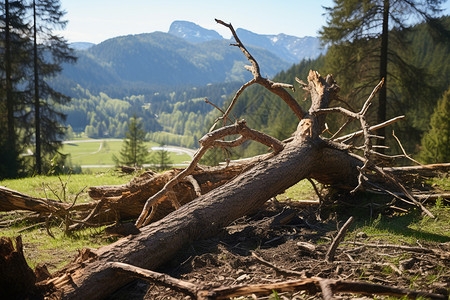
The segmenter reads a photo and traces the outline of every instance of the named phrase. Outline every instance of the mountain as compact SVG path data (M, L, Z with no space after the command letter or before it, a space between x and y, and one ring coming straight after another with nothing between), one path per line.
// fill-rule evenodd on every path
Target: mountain
M156 32L143 34L122 36L109 39L86 50L78 50L76 53L79 58L75 64L65 64L59 77L54 80L55 84L66 86L57 90L66 90L71 86L79 85L95 92L105 91L109 88L130 90L136 88L161 86L192 85L205 85L209 83L244 81L251 79L251 73L244 69L244 65L249 64L245 57L237 47L229 46L229 41L224 39L193 43L168 33ZM263 74L269 76L273 76L280 71L288 68L290 64L266 49L251 47L249 49L261 65Z
M293 64L298 63L304 59L316 59L320 54L324 54L327 50L321 48L320 42L319 38L309 36L299 37L288 35L281 33L277 35L272 35L258 34L239 27L236 32L242 42L247 46L254 46L262 48L271 52L284 60ZM196 43L214 40L220 40L224 38L220 34L213 30L207 30L194 23L186 21L174 21L171 25L168 33L186 40L192 43Z
M215 31L206 29L192 22L186 21L173 21L169 29L168 33L186 40L193 43L197 43L209 41L214 40L221 40L224 38Z
M309 36L301 37L292 36L281 33L277 35L265 35L257 34L239 27L236 32L242 42L246 45L251 45L263 48L277 55L288 62L297 63L304 59L315 59L321 54L326 53L326 49L322 49L321 47L319 38Z
M214 30L209 30L188 21L175 21L171 25L168 33L158 32L121 36L106 40L99 44L83 43L72 43L71 46L77 51L78 61L73 65L67 64L63 66L63 72L54 80L55 88L66 93L74 86L79 85L95 92L108 92L113 97L112 89L116 94L127 95L150 88L155 89L159 86L202 85L213 83L239 81L241 82L251 80L252 74L243 68L249 63L245 57L237 47L229 46L231 41L224 38ZM267 77L272 77L279 72L304 59L317 58L324 50L320 50L319 39L312 37L300 38L283 34L273 35L261 35L239 28L237 34L256 59L260 65L262 74Z

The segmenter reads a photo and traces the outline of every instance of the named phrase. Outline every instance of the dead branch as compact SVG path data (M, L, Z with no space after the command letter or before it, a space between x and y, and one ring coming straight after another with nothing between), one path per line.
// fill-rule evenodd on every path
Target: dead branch
M189 175L193 172L199 161L209 148L216 146L234 146L240 144L240 142L229 142L221 141L219 140L227 136L240 134L243 139L251 139L259 142L274 149L274 154L278 153L285 147L282 143L276 139L259 131L248 128L246 124L245 119L232 125L226 126L208 133L199 140L201 147L195 154L189 166L167 182L163 188L147 200L136 222L136 228L147 225L151 220L152 214L148 215L150 210L154 211L153 207L168 199L172 202L175 207L179 208L175 197L168 198L168 194L176 184L177 184L185 177Z
M339 244L345 235L348 229L353 222L354 218L351 216L345 223L341 229L339 231L337 235L333 240L326 254L325 259L328 262L332 262L334 259L335 252Z
M275 265L265 260L252 251L251 253L254 258L262 264L271 268L275 270L277 274L291 276L298 276L305 277L305 272L300 272L292 270L285 269Z
M434 249L430 249L421 247L415 247L402 245L382 244L377 244L365 243L354 241L353 242L349 242L346 244L350 244L362 246L376 248L380 248L398 250L408 251L412 252L421 253L433 254L439 257L445 257L450 258L450 254L449 253L445 253Z
M272 81L261 76L260 72L260 68L257 62L243 44L240 40L235 31L232 25L221 20L215 19L216 22L228 28L231 32L236 42L235 46L239 47L251 64L251 67L247 65L247 69L252 72L254 78L242 86L240 90L236 94L231 103L229 107L222 118L226 118L230 112L233 106L237 99L244 89L253 84L257 83L263 86L271 92L277 95L284 101L285 101L297 117L301 120L306 114L296 100L287 92L285 88L293 89L293 86L285 84L275 83Z
M397 136L395 134L394 129L392 132L392 136L394 137L402 151L403 155L411 161L417 164L418 165L422 165L421 163L409 156L406 152Z
M187 281L177 279L166 274L160 273L153 271L141 268L127 264L118 262L112 262L108 263L111 268L119 271L126 274L153 282L159 283L165 286L181 292L185 294L190 295L196 297L198 292L201 288L199 286Z
M404 119L405 117L403 114L402 116L398 116L389 120L373 126L369 127L369 131L375 131L381 128L383 128L387 126L397 122ZM340 137L334 139L335 142L344 142L355 137L361 136L363 134L363 130L360 130L353 133Z

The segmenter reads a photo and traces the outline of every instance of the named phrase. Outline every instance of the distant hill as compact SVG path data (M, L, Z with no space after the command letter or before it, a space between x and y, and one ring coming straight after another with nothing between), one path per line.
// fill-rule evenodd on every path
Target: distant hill
M142 87L149 86L203 85L213 83L250 80L251 74L242 67L248 63L245 57L237 47L231 47L225 39L208 41L194 44L168 33L157 32L143 34L122 36L109 39L86 50L78 50L76 54L79 58L76 64L67 64L63 66L63 71L59 77L55 79L55 84L70 86L80 85L94 91L101 91L105 88L112 85L116 88L130 89L134 86ZM253 55L257 58L263 69L262 71L269 76L273 76L280 71L288 68L290 63L281 59L271 52L261 48L249 47Z
M67 91L78 84L94 92L117 90L128 90L127 95L134 93L143 88L164 86L191 85L205 85L211 83L239 81L246 81L251 79L251 75L243 66L249 63L238 48L229 45L230 40L225 39L214 30L205 29L191 22L183 21L174 21L171 26L168 33L158 32L121 36L106 40L99 44L95 44L80 42L71 44L79 58L75 65L63 65L63 72L54 80L55 88L62 91ZM276 36L256 34L243 29L238 29L238 33L261 67L263 76L272 77L281 71L289 68L294 62L298 63L301 59L317 57L321 52L317 38L308 37L299 38L282 34Z

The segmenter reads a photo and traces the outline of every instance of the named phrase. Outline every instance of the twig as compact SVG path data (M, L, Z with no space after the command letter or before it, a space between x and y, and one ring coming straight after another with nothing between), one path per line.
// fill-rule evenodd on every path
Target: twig
M320 203L323 203L324 201L319 191L318 190L316 185L312 179L308 177L307 179L311 184L315 192L319 199Z
M375 131L379 129L387 126L397 122L405 118L405 117L403 114L402 116L398 116L382 123L369 127L370 132L371 131ZM337 138L334 139L335 142L343 142L349 139L359 136L363 134L363 130L360 130L353 133Z
M327 262L332 262L334 259L335 252L340 242L344 236L345 236L346 232L352 223L354 219L352 215L346 222L340 230L336 237L335 237L328 250L326 254L325 259Z
M403 153L405 157L417 164L421 166L423 166L423 164L422 164L408 155L402 145L400 141L395 134L394 130L393 129L392 134L393 136L396 140Z
M275 265L265 260L252 251L251 253L254 258L260 262L260 263L273 269L278 273L284 275L293 276L291 275L305 277L305 272L300 272L292 270L285 269Z
M193 176L194 175L189 175L184 178L190 183L191 183L197 196L201 196L202 195L201 188L197 181Z
M160 273L153 271L141 268L131 265L123 263L117 262L108 263L110 267L121 272L128 274L132 276L159 283L163 285L174 289L182 292L189 295L196 296L199 289L199 286L190 282L182 280L177 279L166 274Z
M420 253L428 253L438 255L440 256L446 253L432 249L425 248L421 247L414 247L402 245L384 244L365 243L354 241L350 242L347 243L349 244L356 245L374 248L379 248L390 249L401 250ZM446 255L449 256L449 254Z

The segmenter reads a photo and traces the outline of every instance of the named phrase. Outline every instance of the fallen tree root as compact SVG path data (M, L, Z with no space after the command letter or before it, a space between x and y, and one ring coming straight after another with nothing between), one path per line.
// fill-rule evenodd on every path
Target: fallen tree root
M272 294L274 291L281 292L290 292L305 291L311 294L315 294L321 291L324 299L333 299L333 294L338 293L346 293L366 295L385 295L398 297L402 297L406 296L411 299L415 299L421 297L425 297L431 299L447 299L447 295L417 291L372 283L327 279L316 277L293 280L267 284L261 284L241 285L226 287L210 288L204 285L198 285L187 281L174 278L166 274L160 273L123 263L116 262L112 262L107 264L110 268L126 274L153 282L156 282L191 296L199 300L216 300L249 295L263 296Z

